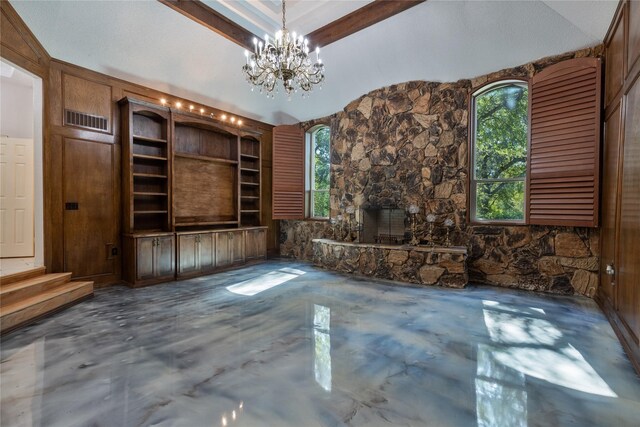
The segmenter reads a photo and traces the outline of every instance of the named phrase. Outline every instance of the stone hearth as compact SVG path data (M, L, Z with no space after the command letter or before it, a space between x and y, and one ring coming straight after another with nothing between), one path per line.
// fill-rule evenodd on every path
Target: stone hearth
M349 273L378 278L420 284L461 288L466 286L468 279L466 263L467 257L467 247L423 246L395 245L341 242L327 239L313 239L314 265L344 273Z

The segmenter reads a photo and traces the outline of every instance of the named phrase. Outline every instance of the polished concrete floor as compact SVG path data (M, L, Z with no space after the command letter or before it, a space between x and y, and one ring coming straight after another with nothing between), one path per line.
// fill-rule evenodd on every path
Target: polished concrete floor
M1 339L1 421L3 426L360 426L638 426L640 422L640 382L603 315L591 300L580 297L560 297L483 287L460 290L409 287L338 275L298 263L274 261L212 276L134 290L118 287L97 291L95 298Z

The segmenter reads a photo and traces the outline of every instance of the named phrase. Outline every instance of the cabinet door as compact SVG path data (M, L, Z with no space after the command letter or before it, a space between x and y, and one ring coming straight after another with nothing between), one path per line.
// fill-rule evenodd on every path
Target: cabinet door
M244 246L244 231L232 231L234 232L229 232L230 236L230 245L231 259L233 264L242 263L245 261Z
M154 278L154 263L155 241L155 237L136 238L136 252L135 256L136 280L144 280Z
M215 240L215 234L211 233L207 233L198 235L199 241L199 265L200 271L209 271L214 269L216 265Z
M199 268L198 263L198 239L199 235L193 234L188 235L179 235L178 238L178 275L182 275L192 273L198 271Z
M245 250L246 260L262 258L266 257L266 231L263 229L257 229L253 230L246 230L245 246Z
M157 237L156 252L156 277L170 277L174 275L174 240L173 236L165 236L161 237Z
M230 241L231 241L229 232L215 232L216 238L216 245L215 249L216 259L216 267L222 267L230 265L232 261L230 250Z

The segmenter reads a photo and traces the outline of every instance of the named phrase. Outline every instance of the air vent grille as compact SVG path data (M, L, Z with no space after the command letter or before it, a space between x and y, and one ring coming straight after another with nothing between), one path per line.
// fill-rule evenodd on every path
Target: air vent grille
M108 131L108 120L106 117L94 115L89 114L66 109L65 112L65 125L71 125L95 130L104 131Z

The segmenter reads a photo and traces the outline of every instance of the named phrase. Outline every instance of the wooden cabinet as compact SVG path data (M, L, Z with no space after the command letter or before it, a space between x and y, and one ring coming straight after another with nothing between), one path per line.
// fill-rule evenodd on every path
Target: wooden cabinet
M216 238L216 267L221 268L226 267L244 262L244 230L225 230L215 232Z
M216 265L216 253L215 249L216 245L214 233L210 232L198 233L191 232L189 233L177 233L177 255L177 276L180 278L195 276L209 272L215 269Z
M124 247L125 251L129 256L125 258L123 275L125 280L134 286L142 286L172 280L174 279L175 266L175 241L173 233L158 233L154 234L124 235Z
M266 258L267 228L263 227L264 228L257 228L247 229L245 232L245 258L247 262L249 261Z

